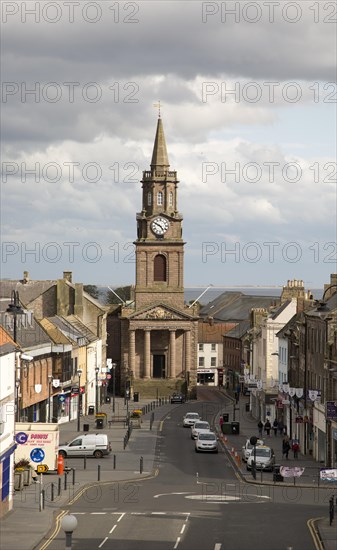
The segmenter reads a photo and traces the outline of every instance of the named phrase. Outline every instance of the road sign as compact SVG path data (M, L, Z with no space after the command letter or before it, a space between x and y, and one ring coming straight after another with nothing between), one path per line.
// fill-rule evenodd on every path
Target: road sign
M49 468L47 464L38 464L37 467L37 473L44 473L48 472Z
M30 456L31 460L36 463L42 462L45 457L45 453L43 449L41 448L35 448L31 451Z

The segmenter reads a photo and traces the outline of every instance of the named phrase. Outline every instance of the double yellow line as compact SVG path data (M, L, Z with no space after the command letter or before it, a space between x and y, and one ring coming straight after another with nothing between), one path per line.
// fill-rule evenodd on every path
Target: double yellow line
M324 550L324 547L320 538L318 531L316 527L316 522L325 518L319 517L321 518L313 518L307 521L307 525L310 531L316 550Z

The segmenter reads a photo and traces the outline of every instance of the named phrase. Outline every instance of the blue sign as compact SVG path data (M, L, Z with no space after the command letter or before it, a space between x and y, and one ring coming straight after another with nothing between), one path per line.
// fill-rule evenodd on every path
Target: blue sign
M61 394L58 398L60 402L64 402L66 398L65 395Z
M27 442L28 438L28 434L27 434L24 432L19 432L15 435L15 439L18 444L25 444Z
M45 452L40 448L35 448L31 451L30 456L31 460L36 463L42 462L45 456Z

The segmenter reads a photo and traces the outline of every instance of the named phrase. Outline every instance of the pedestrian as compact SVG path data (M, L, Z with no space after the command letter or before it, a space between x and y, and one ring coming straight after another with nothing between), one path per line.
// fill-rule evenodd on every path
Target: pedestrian
M224 421L223 417L221 414L219 420L220 431L222 432L222 428Z
M268 437L270 437L271 424L268 418L266 422L265 421L264 429Z
M288 461L288 456L290 448L290 445L288 436L285 436L282 441L282 454L283 458L285 456Z
M294 456L294 459L298 459L298 453L300 449L298 440L296 439L294 439L292 444L292 448Z
M282 420L281 419L278 423L278 428L280 436L283 436L284 434L284 425Z
M274 435L277 436L278 426L278 422L276 418L275 419L273 423L273 427Z
M262 436L263 426L263 424L261 420L259 420L258 425L258 431L260 436Z

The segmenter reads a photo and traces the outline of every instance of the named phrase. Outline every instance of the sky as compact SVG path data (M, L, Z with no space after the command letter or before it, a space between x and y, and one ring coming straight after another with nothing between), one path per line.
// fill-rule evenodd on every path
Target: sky
M205 2L180 0L124 2L109 1L5 2L1 4L2 93L1 152L2 278L20 279L26 270L32 279L58 279L64 271L73 271L73 281L89 284L121 286L135 282L136 213L142 209L141 171L149 169L160 103L171 170L178 171L178 209L183 215L183 235L185 242L185 286L284 285L288 279L302 279L307 288L321 288L337 270L336 185L336 10L332 2L288 1L270 2Z

